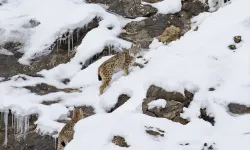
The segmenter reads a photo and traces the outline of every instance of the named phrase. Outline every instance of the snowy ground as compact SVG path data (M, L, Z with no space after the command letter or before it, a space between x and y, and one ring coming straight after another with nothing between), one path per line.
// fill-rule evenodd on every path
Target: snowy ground
M80 70L77 64L81 61L85 61L96 53L101 51L105 45L114 44L118 47L129 47L130 43L117 38L118 35L125 23L129 21L108 13L99 5L87 4L80 1L58 0L44 0L39 2L32 0L11 0L0 8L0 29L1 34L0 45L4 40L17 39L28 43L23 50L26 54L18 61L28 64L35 54L44 52L49 44L53 43L57 36L69 29L84 25L97 15L104 18L99 27L89 32L77 49L76 55L69 63L60 65L50 70L43 70L44 79L28 77L26 81L14 77L9 81L0 83L0 111L10 109L18 116L28 116L32 114L38 114L37 127L41 132L50 134L59 130L65 125L54 120L66 118L68 114L68 106L79 105L93 106L97 114L82 120L75 126L75 132L74 140L67 146L65 150L74 150L83 147L89 150L106 149L123 149L110 143L112 136L116 134L123 135L130 146L128 149L159 150L167 149L176 150L200 150L204 142L216 144L215 149L222 150L233 150L237 149L250 150L250 135L245 133L250 132L250 115L234 116L228 113L226 105L232 101L250 106L250 15L250 0L232 0L232 3L213 13L204 13L192 19L194 27L199 24L199 31L189 31L184 37L166 46L155 40L150 46L150 50L143 56L150 61L143 69L133 68L129 76L121 76L113 80L111 85L102 96L99 96L99 87L101 83L97 77L97 67L111 56L105 57L92 64L84 70ZM198 91L189 107L184 110L182 117L192 121L186 126L165 119L149 117L141 114L141 104L148 88L152 84L158 85L169 91L173 90L183 92L184 88L194 91ZM67 94L61 92L40 96L31 93L27 90L18 87L29 85L34 85L43 82L62 88L68 87L81 89L83 93L75 93ZM155 139L145 134L145 126L150 126L160 128L165 131L165 136L159 139ZM114 106L120 94L127 94L132 98L111 114L106 114L105 110ZM200 107L206 107L208 112L215 117L216 125L212 126L208 123L198 118ZM33 17L42 23L38 27L29 29L22 27L25 22ZM240 44L236 44L237 49L233 51L228 49L228 45L233 44L233 38L237 35L241 35L243 40ZM54 100L59 98L63 100L59 103L48 106L39 104L43 101ZM70 78L71 82L67 86L58 81L65 78ZM115 27L111 30L105 28L110 24ZM183 148L179 143L191 143ZM214 92L207 91L211 87L217 88Z

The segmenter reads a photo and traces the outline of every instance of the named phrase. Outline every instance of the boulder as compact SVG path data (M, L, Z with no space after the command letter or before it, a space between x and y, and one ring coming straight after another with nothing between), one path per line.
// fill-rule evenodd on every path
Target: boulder
M182 124L186 124L189 122L188 121L180 117L180 113L184 112L183 111L183 107L188 107L193 98L194 94L186 90L185 89L184 96L182 93L176 92L169 92L165 90L160 87L154 86L156 85L151 85L148 90L147 93L146 97L143 101L142 105L142 109L143 113L150 116L157 117L166 118L173 121L178 122ZM165 107L155 107L151 108L149 107L149 103L159 99L161 99L166 101L166 103Z
M231 113L240 115L243 114L250 114L250 107L248 106L247 106L240 104L235 103L232 103L228 104L229 113L230 111Z
M192 17L197 15L202 12L208 11L208 8L203 5L200 1L190 1L186 0L182 1L182 9L180 12L173 14L161 14L153 15L143 20L139 21L133 21L129 23L124 27L123 31L120 35L119 37L137 44L141 44L142 48L146 48L150 45L154 38L162 34L166 28L171 26L172 25L181 29L181 31L180 35L184 35L187 31L191 29L190 24L191 24L190 20Z
M99 3L104 4L108 7L107 10L108 11L122 16L126 18L129 18L134 19L138 17L148 17L157 13L157 9L151 6L152 5L147 5L141 4L141 0L117 0L113 1L109 0L108 1L104 0L87 0L87 2L92 3Z

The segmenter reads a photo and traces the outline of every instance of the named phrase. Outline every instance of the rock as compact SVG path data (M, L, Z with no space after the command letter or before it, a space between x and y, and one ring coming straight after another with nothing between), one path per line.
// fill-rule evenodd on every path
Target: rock
M207 11L208 11L208 8L204 6L205 5L198 1L183 1L182 4L184 6L180 12L173 14L159 14L151 16L150 17L140 21L133 21L129 23L124 27L123 32L118 36L121 38L134 43L137 44L141 44L141 48L146 48L150 45L154 38L162 34L166 28L171 26L172 25L180 28L181 30L181 35L184 35L187 31L191 29L190 24L191 24L190 19L194 16L202 12Z
M214 143L211 145L209 147L207 143L204 143L204 145L202 149L203 150L213 150L214 149L213 146L214 145L216 144Z
M128 147L131 145L128 145L124 138L118 135L116 136L114 136L112 140L112 144L113 143L118 146L123 147Z
M23 45L23 44L18 41L7 41L9 42L5 42L2 46L0 44L0 49L4 49L8 51L14 55L8 55L0 54L0 77L8 78L9 71L10 72L24 70L25 70L29 67L25 67L21 68L21 66L18 62L18 59L22 57L23 54L18 51Z
M145 5L141 4L141 0L123 0L115 1L97 0L86 0L90 3L99 3L107 5L108 7L107 11L109 11L112 13L114 13L122 16L126 18L129 18L134 19L138 17L147 17L153 15L157 13L157 9L153 7L150 5Z
M1 144L4 142L5 136L5 130L4 121L2 117L0 117L0 149L3 150L56 150L55 146L55 142L53 138L49 136L42 136L35 132L36 125L34 123L37 119L37 117L32 115L32 116L29 117L29 128L28 130L25 138L19 134L16 133L16 128L13 128L11 124L12 124L12 116L11 111L8 116L8 142L6 147L3 145Z
M208 122L211 123L212 126L214 126L215 122L214 117L212 117L208 115L207 116L206 109L205 107L204 109L200 109L200 114L199 118L202 118L203 120Z
M98 24L100 20L101 19L95 18L92 21L83 27L77 28L72 31L69 31L64 34L60 37L53 43L49 49L52 52L46 56L42 56L33 60L32 61L30 66L23 65L19 64L18 59L22 57L23 54L17 51L23 44L19 42L8 42L1 46L15 54L13 55L1 55L0 53L0 77L4 77L6 78L19 74L26 74L33 75L40 71L44 69L50 69L60 64L67 63L73 57L75 53L69 53L68 50L68 46L70 46L70 48L78 46L87 33L94 28L98 27ZM70 43L67 42L70 41ZM73 43L72 41L73 38Z
M166 28L164 32L159 36L156 37L160 42L169 43L178 39L181 37L181 29L178 27L176 27L172 25L171 26Z
M241 36L234 36L234 42L236 43L240 43L241 41Z
M130 99L130 97L124 94L123 94L118 97L118 101L117 102L113 108L110 108L112 109L107 112L110 113L111 113L126 102Z
M215 88L213 87L211 87L207 90L211 91L215 91Z
M164 134L166 132L158 128L154 129L153 127L149 127L145 126L147 128L146 131L147 134L157 137L158 136L164 137Z
M66 86L70 81L70 79L66 78L67 79L63 79L62 81Z
M41 24L40 22L35 19L30 19L29 22L23 25L24 28L34 28Z
M151 3L155 3L163 1L164 0L143 0L144 2Z
M50 105L55 104L61 102L61 100L59 99L52 101L44 101L40 104L46 105Z
M182 10L186 12L188 12L189 17L194 16L196 16L200 14L200 13L205 11L206 12L207 12L209 8L208 6L201 3L201 1L193 0L182 0Z
M26 86L22 87L25 88L29 90L33 93L35 93L39 95L45 95L50 93L59 92L71 93L76 92L81 92L80 90L76 89L67 88L63 89L59 89L54 86L49 85L45 83L39 83L41 84L37 84L34 86Z
M77 47L82 41L82 40L88 32L94 28L98 27L99 20L98 18L94 18L89 24L81 28L77 28L72 31L69 31L62 35L62 37L59 37L50 48L52 51L49 55L45 56L43 56L37 59L32 63L30 69L31 67L32 72L37 72L42 70L43 69L50 69L60 64L67 63L75 55L75 51L74 51L70 53L68 48L69 46L72 50L73 47ZM64 41L65 42L60 42L60 41ZM73 38L73 43L72 41ZM69 44L68 42L69 40Z
M250 107L248 107L244 105L235 103L231 103L228 105L229 111L230 112L236 114L240 114L238 115L245 114L250 114Z
M164 90L163 88L155 86L156 85L151 85L148 90L147 93L146 97L143 101L142 105L142 109L143 113L150 116L157 117L166 118L173 121L178 122L182 124L186 124L189 122L188 121L180 117L180 113L184 112L183 111L183 107L188 107L193 98L194 94L186 90L184 92L184 96L182 93L176 92L169 92ZM153 101L157 100L158 99L162 99L166 101L166 104L165 108L156 107L149 109L148 104Z
M175 92L169 92L164 90L163 88L155 86L156 85L151 85L148 90L147 93L146 97L153 97L157 99L163 99L171 101L172 100L179 102L184 104L185 107L188 107L193 98L194 94L186 90L184 92L185 95L181 94L183 93Z
M228 48L231 50L235 50L236 48L236 46L232 44L233 45L229 45Z
M173 121L178 122L185 124L186 124L186 121L182 121L185 119L180 118L180 114L183 110L183 104L177 101L171 100L166 100L167 103L167 107L163 108L159 108L155 107L151 109L148 108L148 104L153 101L157 99L156 98L150 97L145 99L144 100L142 104L142 110L144 114L154 117L157 117L166 118Z

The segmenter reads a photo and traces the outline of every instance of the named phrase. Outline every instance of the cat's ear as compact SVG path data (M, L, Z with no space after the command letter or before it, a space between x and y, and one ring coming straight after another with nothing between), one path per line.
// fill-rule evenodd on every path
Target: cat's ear
M133 43L132 42L131 48L133 48L137 46Z

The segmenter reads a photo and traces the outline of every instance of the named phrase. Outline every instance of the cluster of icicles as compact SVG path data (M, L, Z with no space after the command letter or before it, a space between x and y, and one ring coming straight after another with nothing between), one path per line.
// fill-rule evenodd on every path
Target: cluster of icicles
M22 138L26 139L26 135L29 128L29 116L25 116L13 115L12 113L11 118L11 126L14 131L14 135L16 140L20 140ZM1 122L4 121L5 131L5 138L3 144L5 146L7 146L8 140L8 129L9 123L8 125L9 119L9 111L4 111L6 112L0 112L0 120Z

